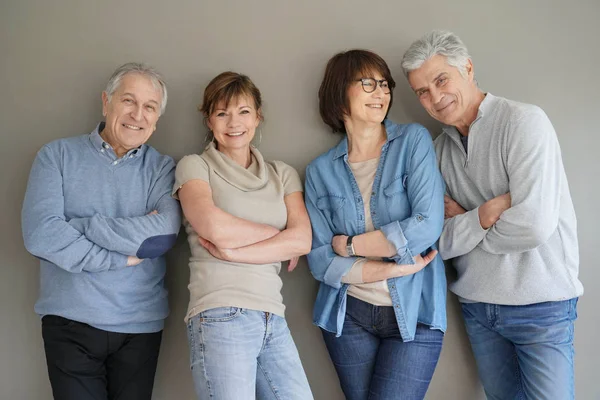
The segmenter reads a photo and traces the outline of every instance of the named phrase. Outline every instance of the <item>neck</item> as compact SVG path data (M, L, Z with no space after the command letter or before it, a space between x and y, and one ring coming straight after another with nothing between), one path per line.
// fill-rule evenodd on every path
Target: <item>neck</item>
M107 143L111 146L117 157L117 158L121 158L122 157L126 154L129 149L123 147L114 143L114 142L111 138L111 136L107 131L105 127L100 134L101 138Z
M474 89L473 101L468 107L466 111L461 119L455 126L461 135L466 136L468 135L470 127L477 117L479 110L481 104L485 97L485 93L483 93L477 86Z
M217 145L217 150L221 152L231 159L237 164L241 166L246 169L250 166L251 162L251 154L249 146L244 148L236 149L232 149L222 148L222 146Z
M386 140L386 132L383 124L379 124L367 126L357 126L348 121L345 125L348 139L348 153L349 161L354 162L359 162L378 157L381 153L381 148Z

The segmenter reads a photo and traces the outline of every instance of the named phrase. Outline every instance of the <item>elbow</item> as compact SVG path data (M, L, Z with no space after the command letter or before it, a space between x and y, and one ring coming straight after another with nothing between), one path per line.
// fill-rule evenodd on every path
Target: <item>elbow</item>
M417 214L415 218L416 218L419 224L423 224L424 228L422 231L423 233L423 244L428 247L435 243L440 237L442 233L444 222L443 216L436 216L421 214Z
M527 235L530 239L531 245L534 248L539 246L547 242L552 235L556 230L557 224L537 223L530 226L528 230Z
M176 234L168 234L166 235L160 235L151 237L145 240L141 245L136 253L136 257L143 259L149 258L151 259L156 258L161 256L174 246L177 236Z
M300 232L296 235L293 246L293 251L296 256L301 256L309 254L311 252L312 242L312 233L310 229L308 229Z

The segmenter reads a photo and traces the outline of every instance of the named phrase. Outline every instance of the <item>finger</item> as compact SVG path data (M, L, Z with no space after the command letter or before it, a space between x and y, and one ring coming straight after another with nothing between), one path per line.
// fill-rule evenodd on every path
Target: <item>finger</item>
M423 256L424 265L428 265L436 256L438 252L437 250L432 250L432 251L428 253L424 258Z
M298 264L299 258L297 257L295 257L291 259L288 266L288 272L292 272L296 267Z

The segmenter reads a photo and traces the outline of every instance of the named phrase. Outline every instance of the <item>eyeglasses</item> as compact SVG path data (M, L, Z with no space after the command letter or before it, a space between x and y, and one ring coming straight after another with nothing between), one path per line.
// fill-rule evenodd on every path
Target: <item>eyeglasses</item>
M367 93L371 93L376 90L378 83L380 87L381 87L385 94L389 94L391 91L387 80L383 79L381 80L377 80L373 78L362 78L355 80L361 82L363 90Z

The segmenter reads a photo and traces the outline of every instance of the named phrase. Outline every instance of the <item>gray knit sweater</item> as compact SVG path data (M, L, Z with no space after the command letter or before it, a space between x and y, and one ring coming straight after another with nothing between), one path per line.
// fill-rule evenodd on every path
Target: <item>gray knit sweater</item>
M547 301L555 301L573 298L583 294L583 287L577 276L579 263L576 218L561 157L561 152L554 128L545 113L539 107L496 97L488 93L479 108L479 112L469 131L468 152L463 148L458 131L453 127L446 127L434 143L441 171L447 185L447 193L468 212L446 220L440 240L439 251L444 259L451 259L458 273L458 279L449 286L465 302L482 302L509 305L523 305ZM484 230L479 223L478 207L488 200L507 192L511 193L512 205L489 230Z

